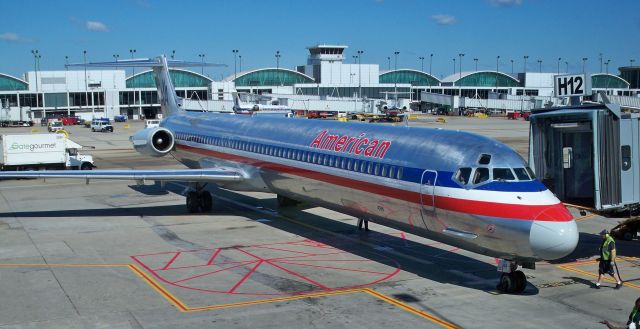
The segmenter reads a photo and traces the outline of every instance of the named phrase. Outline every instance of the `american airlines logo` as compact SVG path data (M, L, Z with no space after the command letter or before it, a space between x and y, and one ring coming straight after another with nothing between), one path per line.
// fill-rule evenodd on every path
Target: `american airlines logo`
M365 133L360 134L358 137L353 137L345 135L341 136L340 135L332 134L327 130L322 130L316 137L309 146L313 148L341 153L346 153L351 154L362 155L366 157L383 158L393 142L385 140L371 139L367 138Z

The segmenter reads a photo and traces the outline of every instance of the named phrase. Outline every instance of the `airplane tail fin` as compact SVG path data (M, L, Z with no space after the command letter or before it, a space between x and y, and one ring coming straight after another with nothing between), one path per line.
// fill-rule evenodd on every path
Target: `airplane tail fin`
M238 92L237 91L233 91L232 94L234 105L233 110L236 112L240 111L241 108L240 103L240 97Z
M67 64L66 67L92 67L111 68L144 67L148 67L152 68L158 92L158 98L163 116L166 117L181 111L175 89L169 71L169 67L186 67L213 66L217 67L222 66L226 67L226 65L220 64L215 64L200 62L193 62L174 60L169 60L163 55L150 59L141 59L121 60L113 62L101 62L81 63Z

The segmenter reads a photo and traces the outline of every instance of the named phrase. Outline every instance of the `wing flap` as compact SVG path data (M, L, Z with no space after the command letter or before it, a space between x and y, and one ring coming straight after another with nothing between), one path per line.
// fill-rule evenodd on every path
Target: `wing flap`
M12 171L0 172L0 178L70 178L91 180L92 179L125 180L146 181L176 181L199 182L239 182L244 179L243 175L239 172L227 169L180 169L174 170L168 169L166 170L72 170L56 170L34 171Z

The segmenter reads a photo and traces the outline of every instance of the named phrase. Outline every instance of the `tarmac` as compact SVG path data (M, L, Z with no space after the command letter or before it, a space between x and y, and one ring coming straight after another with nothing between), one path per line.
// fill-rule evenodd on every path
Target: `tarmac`
M501 294L495 290L498 278L495 260L370 222L370 232L357 231L355 218L307 204L278 210L274 194L237 192L213 188L215 209L209 214L189 214L185 208L184 183L136 185L130 182L47 180L0 180L0 328L423 328L604 328L601 319L624 323L640 290L640 244L636 241L617 241L618 265L625 284L620 290L614 290L615 283L606 280L600 290L590 288L597 272L596 257L600 240L596 232L614 226L624 218L611 218L570 209L578 222L581 240L575 252L560 261L537 263L537 270L525 270L529 283L523 295ZM148 158L133 151L127 138L143 126L140 122L116 123L114 133L99 133L80 126L69 127L71 140L97 148L90 151L99 169L183 168L172 157ZM496 118L482 119L453 117L443 124L426 120L413 122L409 125L471 131L501 140L526 156L529 122ZM1 128L0 134L30 132L30 128Z

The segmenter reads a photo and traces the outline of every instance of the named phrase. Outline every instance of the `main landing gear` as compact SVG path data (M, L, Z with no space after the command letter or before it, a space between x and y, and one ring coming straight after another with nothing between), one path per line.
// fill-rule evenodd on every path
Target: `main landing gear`
M195 191L188 191L186 198L186 204L187 208L190 213L206 212L210 212L212 208L213 202L211 192L204 190L205 185L195 184Z
M518 264L517 262L506 260L501 259L498 265L498 271L502 272L499 282L497 286L497 290L504 293L513 293L518 294L523 293L527 285L527 279L525 275L521 270L517 270Z

